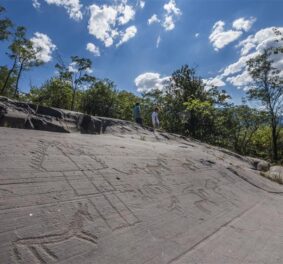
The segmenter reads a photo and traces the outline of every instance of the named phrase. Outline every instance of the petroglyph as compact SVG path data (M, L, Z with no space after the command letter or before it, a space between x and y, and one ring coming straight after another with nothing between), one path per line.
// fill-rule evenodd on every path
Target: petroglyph
M199 168L193 161L188 159L187 157L185 160L185 162L182 162L182 167L186 169L191 169L189 170L195 171L199 169Z
M96 210L101 218L102 218L107 226L113 231L120 229L129 227L134 225L140 222L138 218L120 198L114 193L103 194L95 197L96 198L90 198L89 200Z
M211 210L206 207L209 207L209 205L217 206L217 204L213 201L209 199L209 196L207 192L202 188L200 188L194 189L192 185L188 185L190 186L185 187L182 192L184 194L192 194L198 198L198 200L196 201L194 201L194 205L199 209L205 213L210 214Z
M169 187L161 183L157 183L155 184L144 184L142 188L144 194L152 199L156 199L158 195L165 194L170 194L172 191L173 190Z
M42 164L44 160L46 153L47 150L50 144L47 142L43 140L39 140L37 143L36 149L32 151L31 150L31 155L32 154L30 167L36 170L41 171L46 171L45 167L44 169L42 165Z
M16 259L18 263L23 263L25 262L22 256L22 250L29 250L33 255L36 260L40 263L46 263L45 258L47 257L51 260L58 261L58 257L49 249L48 250L48 245L57 243L64 242L72 238L74 238L90 243L96 247L98 238L96 235L90 233L83 230L85 220L86 221L95 221L89 212L87 204L82 205L82 203L79 203L79 208L74 214L68 227L65 231L56 233L42 235L42 236L19 238L13 242L13 251Z
M185 213L180 201L179 200L177 196L173 195L170 198L170 203L168 207L168 210L171 212L175 212L181 215L186 217L185 214Z
M139 136L124 134L124 138L111 135L81 135L77 133L64 134L36 131L0 128L0 137L0 264L53 264L57 263L106 264L145 263L149 264L172 263L180 264L189 263L218 263L219 259L232 264L249 262L254 263L279 263L283 256L279 241L282 228L282 196L259 191L251 183L276 191L281 188L256 174L245 161L225 154L225 160L218 160L213 147L210 154L206 153L206 145L199 142L188 139L194 147L187 145L188 149L179 148L183 143L182 139L153 142L149 140L141 141ZM225 168L233 164L233 171ZM255 203L260 205L248 211ZM138 132L145 129L138 127ZM236 227L230 229L230 224Z

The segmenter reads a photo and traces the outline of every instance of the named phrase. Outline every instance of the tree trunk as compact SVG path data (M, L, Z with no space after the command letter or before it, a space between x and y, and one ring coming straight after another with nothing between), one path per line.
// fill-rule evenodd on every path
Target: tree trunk
M273 117L272 119L272 159L273 161L277 161L278 160L278 156L277 139L277 124L275 119Z
M10 69L8 74L6 78L2 88L1 90L1 94L4 95L4 93L7 87L7 85L12 73L14 70L16 66L17 60L17 58L15 58L12 68Z
M74 105L75 101L76 89L73 90L71 105L71 110L74 111Z
M22 62L20 66L19 72L17 77L15 90L14 95L14 97L16 97L18 93L18 86L21 75L23 68L23 66L24 62Z

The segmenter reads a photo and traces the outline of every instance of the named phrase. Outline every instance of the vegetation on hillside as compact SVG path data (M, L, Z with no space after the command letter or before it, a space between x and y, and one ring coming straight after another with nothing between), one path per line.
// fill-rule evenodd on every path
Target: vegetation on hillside
M30 87L30 91L26 94L22 93L23 88L19 86L20 80L24 72L32 68L41 66L44 62L38 59L32 43L26 36L26 28L22 26L15 26L10 19L5 17L5 9L0 6L0 41L5 41L9 43L6 53L11 61L9 65L0 65L0 95L27 101L43 105L79 111L89 114L128 120L132 120L132 108L136 102L140 102L145 125L151 126L150 114L156 106L160 109L160 119L163 129L170 132L192 137L205 142L227 148L241 154L256 156L276 162L283 162L283 133L279 120L282 115L283 107L283 86L282 73L272 65L272 55L282 52L282 47L271 47L247 62L248 70L253 81L247 93L248 100L255 100L263 103L261 110L252 108L245 104L238 106L229 103L230 96L224 90L220 91L217 87L207 88L201 77L197 75L195 69L185 65L173 72L163 91L153 91L139 96L124 90L118 90L113 82L108 79L97 79L91 72L92 63L91 59L72 56L68 65L58 56L55 68L57 73L38 87ZM278 38L282 38L280 32L276 31Z

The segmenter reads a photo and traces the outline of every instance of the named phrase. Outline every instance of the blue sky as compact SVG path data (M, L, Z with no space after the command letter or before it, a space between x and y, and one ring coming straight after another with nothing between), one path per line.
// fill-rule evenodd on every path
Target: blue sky
M279 27L283 33L283 20L282 16L283 0L142 0L8 0L2 0L1 4L7 9L6 15L11 18L16 25L23 25L27 27L29 36L39 45L44 45L42 57L46 63L38 68L24 73L20 86L21 91L28 91L30 83L34 85L39 85L55 74L56 53L60 54L68 65L71 54L90 58L93 62L93 74L100 78L108 78L114 81L118 89L125 89L135 93L155 88L162 89L164 82L172 72L184 64L197 67L198 74L204 78L209 84L216 84L229 92L236 104L240 102L249 81L244 62L275 41L272 27ZM11 62L5 54L8 43L1 43L0 63L10 66ZM283 64L283 57L276 60L280 68Z

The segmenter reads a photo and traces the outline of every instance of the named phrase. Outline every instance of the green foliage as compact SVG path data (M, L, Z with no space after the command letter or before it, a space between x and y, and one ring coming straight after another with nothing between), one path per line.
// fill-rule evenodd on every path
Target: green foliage
M187 65L184 65L173 73L163 93L156 91L146 95L146 98L152 101L151 112L156 104L161 109L160 116L162 127L166 129L167 131L191 136L202 140L204 139L208 140L213 124L213 115L215 106L219 105L223 106L226 99L229 98L225 91L219 92L217 88L207 89L206 88L201 78L196 75L195 69L191 68Z
M283 111L283 85L282 72L274 67L271 58L271 56L280 51L280 48L272 48L267 49L261 54L249 60L247 63L248 70L253 80L253 87L247 92L249 100L255 100L260 101L265 108L268 113L269 117L269 123L271 128L272 146L272 159L277 162L278 158L278 139L280 131L279 122L279 118Z
M7 79L6 87L6 88L3 93L0 93L0 95L6 96L9 97L13 97L14 93L14 88L16 83L16 79L15 72L12 72L10 78L8 78L8 81L7 78L9 74L9 70L7 66L0 66L0 87L3 87L6 81Z
M138 97L131 93L126 91L121 91L117 93L116 98L116 103L115 112L114 116L119 119L128 120L133 120L133 113L132 111L133 107L137 101L138 99Z
M7 75L0 92L2 94L6 94L7 86L13 73L16 75L16 80L14 92L14 97L18 96L19 90L18 86L23 71L26 71L33 67L43 64L43 62L37 58L37 54L39 50L34 50L33 44L30 40L26 38L26 28L21 26L16 28L16 32L13 35L14 39L9 47L10 52L8 54L10 58L13 62L13 64Z
M7 40L11 34L12 23L10 19L6 18L0 18L0 41ZM2 16L2 12L3 13L5 12L5 8L0 5L0 16Z
M82 91L83 90L89 88L96 80L96 78L88 73L92 66L92 63L90 59L85 58L81 58L77 56L71 56L71 62L70 66L66 66L63 61L59 63L58 62L55 66L59 73L59 78L70 83L73 91L72 94L71 106L71 110L74 110L79 108L78 104L75 103L81 98L77 98L77 96L81 97L80 95Z
M72 91L72 87L66 82L59 79L54 78L48 81L39 88L31 88L30 95L30 97L31 101L37 104L43 105L45 106L61 108L66 109L71 109Z
M108 117L112 117L115 116L115 109L116 93L115 88L113 82L112 82L108 80L103 80L95 83L87 90L86 90L82 96L81 105L81 110L86 113L88 114Z
M198 99L194 98L190 98L187 102L184 103L184 106L186 106L186 111L184 112L188 114L187 118L192 121L194 121L193 126L188 125L193 129L193 132L195 137L201 139L205 138L203 137L208 137L211 132L211 128L213 127L214 111L213 103L210 101L202 101Z

